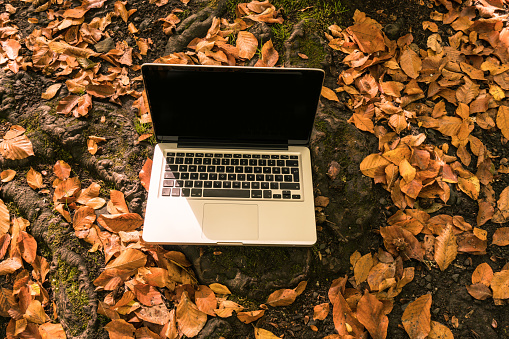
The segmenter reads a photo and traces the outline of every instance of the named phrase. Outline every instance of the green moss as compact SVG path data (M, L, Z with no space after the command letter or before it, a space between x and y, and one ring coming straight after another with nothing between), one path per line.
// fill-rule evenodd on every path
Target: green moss
M22 120L20 125L25 128L27 134L35 131L39 129L40 126L39 121L39 113L38 113L33 116L24 120Z
M326 52L320 42L311 38L298 38L300 54L301 53L305 54L308 58L307 63L309 67L318 68L322 68L321 64L326 56ZM296 57L292 57L291 61L292 65L297 63L301 60Z
M86 313L84 307L89 305L89 298L87 293L79 290L79 275L80 273L77 267L70 265L59 257L58 260L58 268L56 272L56 278L52 282L56 290L61 289L65 289L65 292L67 299L71 304L73 316L78 319L70 329L70 333L74 336L78 335L86 329L87 324L91 317L90 314Z
M152 123L146 123L144 124L139 121L140 120L136 118L134 121L134 125L136 132L140 135L146 134L153 133ZM146 141L150 142L152 145L156 144L155 136L153 134L151 137L145 140Z

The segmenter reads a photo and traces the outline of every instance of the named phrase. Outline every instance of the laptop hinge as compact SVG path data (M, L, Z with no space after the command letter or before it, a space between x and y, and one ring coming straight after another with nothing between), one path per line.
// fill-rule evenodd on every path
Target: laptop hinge
M273 149L288 150L288 144L268 144L264 143L262 144L240 143L234 143L212 142L208 142L204 143L203 141L197 142L199 141L179 141L177 145L178 148L224 148L247 149Z

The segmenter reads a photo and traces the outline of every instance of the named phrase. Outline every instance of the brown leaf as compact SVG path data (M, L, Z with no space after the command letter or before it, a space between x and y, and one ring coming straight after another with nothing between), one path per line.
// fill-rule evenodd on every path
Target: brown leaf
M380 229L380 233L384 239L384 243L387 250L392 254L396 256L401 253L404 259L414 258L422 262L424 254L424 250L419 242L411 232L401 228L401 227L394 225L393 226L381 227Z
M183 291L182 295L176 311L178 322L178 327L180 332L189 337L193 337L197 335L205 325L207 321L207 314L201 312L198 308L189 298L187 291Z
M267 330L260 328L256 327L253 329L255 329L254 333L255 335L255 339L279 339L281 338L275 335L271 332Z
M375 176L375 172L378 170L383 168L389 164L390 162L379 154L374 153L369 155L365 158L363 160L360 165L360 169L363 174L369 177L374 178Z
M491 288L493 291L493 299L509 299L509 270L507 269L500 272L494 273L491 283Z
M29 171L27 173L27 182L30 187L35 190L35 189L39 189L43 186L42 177L41 173L36 171L31 167Z
M99 224L111 232L117 233L120 231L128 232L133 231L140 227L143 223L143 218L139 214L135 213L125 213L123 214L119 214L109 215L103 214L99 216L97 220Z
M367 278L371 269L372 268L374 263L372 258L371 253L367 253L367 254L358 259L355 264L354 269L354 274L356 283L359 284L365 281Z
M82 204L86 204L90 199L97 198L99 194L101 186L94 182L90 184L90 186L83 190L81 192L79 196L76 201L76 203Z
M135 284L134 287L134 292L138 301L142 304L146 306L154 306L163 303L162 297L160 292L152 286L147 284Z
M96 219L96 215L94 209L88 206L81 206L75 213L73 219L73 226L76 232L78 232L89 229Z
M144 266L147 260L147 256L142 252L136 249L129 248L124 251L122 251L118 257L113 261L109 263L106 267L107 269L112 268L127 270L132 270Z
M61 83L56 83L58 84L54 84L47 88L45 92L41 94L42 99L49 100L53 98L56 94L62 85Z
M48 45L51 51L61 54L65 54L77 58L84 58L88 59L91 56L98 56L99 54L90 49L86 48L81 48L70 45L64 41L51 41Z
M347 28L347 32L350 33L362 52L370 54L375 52L384 51L386 47L382 33L380 24L374 20L364 16L364 20L356 22L355 24Z
M462 191L472 198L472 199L477 200L478 197L480 192L480 183L478 178L474 175L468 178L458 177L458 186L461 190Z
M11 238L10 234L6 233L0 236L0 259L4 259L3 258L5 255L9 246L11 239Z
M435 260L443 272L457 256L458 248L452 226L449 224L443 231L440 236L436 237L435 248Z
M374 134L374 125L372 119L366 116L366 115L354 113L348 121L349 123L353 123L359 130L370 132Z
M327 87L323 86L322 87L321 92L321 96L322 96L329 100L339 102L339 100L335 92Z
M0 175L1 182L8 182L12 180L15 176L16 175L16 171L8 169L1 172Z
M34 155L32 144L26 135L16 133L12 133L14 128L20 126L12 126L10 130L6 134L3 141L0 144L0 153L4 158L14 160L20 160L28 157L29 156Z
M71 172L71 168L69 164L62 160L59 160L54 166L53 171L54 169L54 173L60 180L64 180L68 178L69 178Z
M74 202L81 192L81 184L78 177L72 177L74 178L69 178L59 183L56 188L54 194L54 199L59 202L66 203L70 203Z
M85 95L79 97L78 101L77 106L73 111L73 115L78 118L79 117L86 116L91 108L92 106L92 98L89 94L85 94Z
M114 319L103 327L109 332L109 338L114 339L125 339L134 338L135 327L131 324L122 319Z
M28 263L32 264L36 257L37 243L33 236L24 231L21 231L18 236L17 240L20 251L23 258Z
M496 120L497 126L501 131L503 135L506 139L509 139L509 107L507 106L500 106L498 111Z
M408 48L403 51L400 60L400 67L410 78L415 79L419 76L419 72L421 71L422 67L422 63L420 58L417 53L415 53L412 49Z
M147 158L139 174L140 181L143 186L147 191L149 190L152 165L153 161L152 160Z
M32 277L41 283L43 283L46 281L46 277L49 272L49 265L47 261L44 257L38 256L36 256L36 258L32 264L33 269L32 273Z
M39 330L42 337L42 339L66 339L67 337L62 325L59 323L55 324L51 323L48 322L39 326Z
M12 257L14 258L9 258L1 262L0 263L0 275L4 275L13 273L14 272L20 268L23 267L22 260L18 257Z
M264 315L265 311L266 310L255 310L257 311L243 312L238 312L237 314L237 318L244 323L248 324L259 319Z
M454 339L454 337L450 329L444 325L435 321L431 321L431 329L427 338L428 339Z
M258 41L255 36L251 33L246 31L241 31L238 33L236 45L239 51L239 57L245 59L251 59L255 55L258 45Z
M38 324L43 324L49 321L51 321L50 320L49 316L45 313L40 301L38 300L32 300L29 304L27 309L23 317L24 318L28 321Z
M361 324L365 326L373 339L385 339L387 335L387 330L389 322L388 317L385 315L383 303L377 299L374 295L367 292L367 289L357 305L357 318Z
M467 77L464 77L465 83L465 84L459 87L456 92L456 97L460 103L468 104L479 95L479 88L480 86L473 82Z
M10 217L9 212L6 206L0 198L0 235L6 234L9 231L10 227Z
M230 290L224 285L217 283L212 283L214 284L210 284L209 287L212 291L216 293L216 294L223 295L231 294Z
M207 286L203 285L199 285L196 291L195 295L195 299L196 305L200 311L209 315L214 316L216 315L214 311L217 307L217 302L216 297L213 291Z
M427 337L431 329L431 324L430 309L432 301L432 297L431 294L425 294L409 304L405 309L402 318L402 322L405 330L412 339L423 339Z
M232 316L233 312L234 311L239 312L237 311L241 311L245 308L244 307L232 301L228 300L225 300L221 301L218 309L214 310L214 311L219 317L226 318Z
M505 246L509 245L509 227L502 227L497 229L493 235L493 240L492 244L500 246Z
M467 285L466 288L469 294L473 297L478 300L484 300L490 297L492 297L492 293L489 287L481 283L477 283L472 285Z
M313 320L323 320L327 317L328 313L329 315L330 303L326 302L328 303L323 303L315 306L314 309Z
M255 66L268 67L272 67L276 64L279 59L279 55L278 53L273 46L271 39L270 39L262 46L261 53L261 57L255 65Z
M298 296L303 293L307 285L307 281L301 281L295 289L280 289L270 294L267 300L266 304L274 307L277 306L287 306L293 303Z
M5 317L10 317L9 313L8 312L11 308L13 306L16 304L13 294L12 290L4 288L0 288L0 316Z
M124 195L122 192L115 190L110 190L110 198L112 202L113 205L119 213L129 213L129 211L127 205L125 201Z

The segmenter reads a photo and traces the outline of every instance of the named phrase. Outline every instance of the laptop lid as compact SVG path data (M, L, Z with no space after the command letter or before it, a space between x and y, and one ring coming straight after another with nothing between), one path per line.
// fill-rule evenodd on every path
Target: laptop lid
M150 64L145 64L141 67L155 134L158 142L176 142L180 145L194 146L277 147L286 147L290 145L308 145L311 134L324 76L323 69L242 67L218 66Z

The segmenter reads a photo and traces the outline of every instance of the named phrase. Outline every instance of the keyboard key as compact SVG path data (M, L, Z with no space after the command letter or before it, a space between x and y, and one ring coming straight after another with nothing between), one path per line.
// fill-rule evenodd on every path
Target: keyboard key
M188 168L188 166L186 165L180 165L179 168L179 172L187 172Z
M283 180L283 175L275 175L275 181L282 182Z
M270 155L265 154L261 156L263 157L261 158L266 159L270 159Z
M230 189L204 189L203 192L203 197L210 197L241 198L249 198L250 196L250 191L248 190Z
M292 199L300 199L301 196L297 194L296 195L292 195Z
M198 178L198 176L199 174L195 172L196 173L191 173L190 175L190 179L193 180L197 180Z
M207 172L214 172L216 171L216 167L212 165L208 165L210 166L207 166Z
M226 158L224 158L221 160L221 164L224 165L230 165L230 159Z
M261 159L258 161L258 165L261 166L267 166L267 160L263 159Z
M274 194L273 197L275 199L281 199L282 195L281 197L281 194Z
M272 173L275 174L280 174L280 168L278 167L272 167Z
M270 198L268 199L272 198L272 191L268 190L264 190L263 193L263 198Z
M187 180L188 178L189 180L189 173L181 173L181 179Z
M192 191L188 188L183 188L182 191L182 196L185 197L189 197L190 195L190 191Z
M283 167L281 170L282 174L290 174L290 168L286 167Z
M227 180L227 174L221 173L219 175L219 180L223 181L226 180Z
M283 199L291 199L291 195L289 194L283 194Z
M279 159L279 155L271 155L271 159Z
M264 175L262 174L256 174L256 178L255 180L259 182L264 181Z
M247 176L247 180L250 181L254 181L255 179L255 175L253 174L248 174Z
M284 181L287 182L292 182L293 178L293 176L291 175L284 175Z
M206 172L207 170L207 166L203 165L199 165L201 166L198 166L198 172Z
M191 172L196 172L197 170L197 166L195 165L189 165L189 167L188 171Z
M234 173L234 166L226 166L226 172L229 173Z
M164 180L163 182L163 186L166 187L173 187L174 185L174 180Z
M241 166L235 166L235 173L243 173L243 167Z
M205 157L209 158L213 157L213 154L211 153L205 153Z
M200 173L199 179L202 180L207 180L208 178L208 174L206 173Z
M250 187L250 183L246 181L242 182L242 188L245 189L249 189Z
M185 182L185 187L190 188L188 187L193 187L193 181L187 180Z
M216 188L220 188L222 187L221 182L222 181L214 181L213 183L213 187Z
M212 181L205 181L203 186L206 188L211 188L212 186Z
M238 166L240 162L240 160L238 159L231 159L231 165L236 166Z
M252 182L251 184L251 188L254 189L259 189L260 187L260 183L258 182Z
M262 182L261 184L261 188L264 189L269 189L269 183L267 182Z
M232 183L232 187L235 188L240 188L241 186L241 182L237 181L235 181Z
M186 153L186 157L194 157L194 153Z
M262 198L262 191L260 190L252 190L251 193L251 198Z
M298 160L286 160L286 166L289 167L298 167Z
M236 179L236 175L234 174L228 174L227 179L227 180L231 181L235 181Z
M223 157L228 158L232 158L232 154L227 154L229 153L223 155L225 156Z
M215 173L210 173L209 176L209 180L217 180L217 174Z
M187 164L191 164L193 163L193 159L191 158L185 158L184 163Z
M212 159L208 158L204 158L203 160L203 164L206 165L210 165L212 163Z
M193 188L195 189L191 189L191 197L201 197L202 195L202 191L203 190L199 189Z
M195 157L204 157L204 154L202 153L197 153L196 152Z
M213 158L215 159L212 159L212 164L215 165L220 165L221 161L221 160L217 158Z
M240 154L234 154L233 157L236 158L240 158L243 156Z
M294 178L293 179L294 182L299 182L300 178L299 180L299 169L297 168L293 168L292 167L291 172Z
M195 158L193 162L195 165L199 165L202 164L203 159L201 158Z
M240 161L240 165L244 166L248 165L248 160L246 159L241 159Z
M272 181L274 180L274 176L271 174L267 174L265 177L265 181Z
M262 167L254 167L254 173L262 173Z
M247 166L248 167L244 167L244 173L253 173L253 167Z
M283 182L285 183L280 183L280 189L283 190L300 190L300 184L298 183L289 183Z
M170 196L171 194L171 188L163 188L162 191L162 196Z
M184 181L182 180L176 180L175 183L175 187L183 187L184 185Z
M290 159L298 159L298 156L294 155L292 155L291 154Z
M169 152L168 151L167 156L175 156L175 152Z
M167 157L166 160L167 164L174 164L175 158L171 157Z
M186 154L182 152L178 152L176 155L178 156L176 157L184 157L185 155Z
M231 188L231 182L229 181L224 181L223 184L223 188Z
M279 189L279 183L275 182L271 182L270 184L270 188L273 189Z
M221 173L224 172L225 172L225 166L217 166L216 169L216 171Z
M184 158L175 158L175 164L183 164L184 162Z
M251 158L251 155L249 154L244 154L243 153L242 158Z
M258 163L259 162L255 159L250 159L249 161L249 165L252 166L256 166Z
M217 158L221 158L224 156L221 154L216 154L218 153L214 154L214 157Z
M289 159L289 156L287 155L281 155L281 157L279 158L284 159Z
M268 165L269 166L276 166L276 160L269 160L267 161Z
M271 172L271 167L263 167L263 173L268 174L272 173Z
M166 172L164 174L164 179L176 179L175 174L179 174L180 173Z
M180 196L181 190L180 188L172 188L171 195L175 197L176 197Z
M246 175L244 174L238 174L237 176L237 180L241 181L245 181L246 179Z

